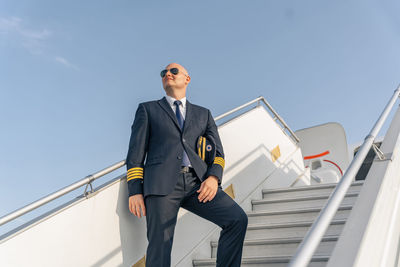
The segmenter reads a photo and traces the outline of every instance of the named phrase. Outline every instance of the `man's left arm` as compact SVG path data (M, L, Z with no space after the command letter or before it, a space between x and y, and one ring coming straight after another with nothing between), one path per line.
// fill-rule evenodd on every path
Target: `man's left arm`
M214 160L212 164L210 166L209 165L207 170L206 177L213 176L217 177L218 179L218 185L221 185L224 167L225 166L225 162L223 148L221 140L218 131L218 129L212 116L210 111L208 109L208 120L207 127L205 135L207 136L208 135L213 137L216 144L216 155Z
M202 183L199 190L196 191L199 193L198 200L204 203L212 200L215 196L218 190L218 186L221 185L224 166L225 165L224 154L222 144L219 136L217 127L213 118L210 111L208 109L208 117L207 128L205 134L207 136L212 136L216 144L216 156L212 164L208 166L206 174L206 179Z

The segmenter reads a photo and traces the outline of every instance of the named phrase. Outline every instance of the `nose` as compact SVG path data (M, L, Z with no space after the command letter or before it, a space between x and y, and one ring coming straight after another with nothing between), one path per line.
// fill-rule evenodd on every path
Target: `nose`
M167 72L165 76L165 77L169 78L167 77L172 77L173 76L171 72L169 71L171 70L167 70Z

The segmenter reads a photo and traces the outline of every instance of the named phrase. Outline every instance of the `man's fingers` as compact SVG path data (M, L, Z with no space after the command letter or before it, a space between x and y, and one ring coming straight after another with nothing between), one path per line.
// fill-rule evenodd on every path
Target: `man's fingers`
M137 216L135 204L133 202L132 205L132 215L133 213L136 217Z
M146 210L145 205L143 199L141 199L141 202L140 200L139 205L142 211L143 216L146 216Z
M200 186L199 190L197 190L197 192L201 192L204 186L204 182L202 182Z
M206 192L206 188L204 188L199 195L198 198L200 201L204 198Z
M146 211L143 198L142 197L140 198L136 201L136 208L138 217L141 218L142 216L146 216Z
M143 204L143 216L146 216L146 208Z
M140 206L139 205L135 205L135 207L137 215L135 215L139 218L141 218Z
M214 188L214 186L206 181L202 183L200 189L196 192L200 192L199 196L198 197L199 201L202 202L211 201L215 196L218 189L218 185L217 188Z
M207 197L210 193L210 189L208 188L206 188L202 191L204 192L200 195L202 196L199 196L199 200L202 201L203 201L205 197Z
M207 199L204 200L206 201L210 201L215 197L216 193L216 192L217 191L213 192L214 191L210 192L209 197L208 195Z
M133 201L130 197L128 202L129 204L129 208L130 212L134 214L133 207Z
M130 212L139 218L141 218L141 214L143 214L143 216L146 216L145 204L144 203L143 196L142 194L139 194L129 197L129 208ZM141 211L142 209L142 213Z
M213 193L211 191L206 198L205 198L203 202L205 203L206 202L211 200L212 198Z
M212 198L213 200L215 196L216 196L217 190L216 193L215 191L210 199L211 202Z

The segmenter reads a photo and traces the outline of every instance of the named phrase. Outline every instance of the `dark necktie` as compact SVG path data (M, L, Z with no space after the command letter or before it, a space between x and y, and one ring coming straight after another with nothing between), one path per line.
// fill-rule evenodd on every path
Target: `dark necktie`
M184 120L181 114L179 107L181 105L181 101L177 100L174 103L176 107L176 115L178 123L181 129L182 130L183 130ZM188 166L190 165L190 161L185 150L184 149L183 154L182 165L184 166Z

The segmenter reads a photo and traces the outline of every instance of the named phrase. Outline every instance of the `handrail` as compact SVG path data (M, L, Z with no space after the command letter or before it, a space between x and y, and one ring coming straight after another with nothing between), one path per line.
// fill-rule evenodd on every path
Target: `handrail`
M86 184L88 185L95 180L121 167L125 165L125 159L115 164L102 170L91 175L89 175L82 179L74 183L59 190L25 206L0 218L0 226L11 221L12 220L25 214L41 206L66 194Z
M329 198L326 205L322 210L296 251L289 264L289 267L300 267L307 266L332 220L340 205L346 193L370 149L375 139L393 106L400 93L400 85L396 90L372 129L365 139L362 145L347 169L344 175Z
M25 206L6 215L0 218L0 226L9 222L31 211L64 195L77 189L86 184L91 186L91 183L95 180L109 173L122 167L126 164L125 159L100 171L86 177L74 183L59 190ZM261 96L257 98L227 112L215 118L215 122L225 117L250 105L258 101L262 101L271 111L279 121L283 124L284 128L281 130L287 129L291 133L291 137L297 142L299 142L298 137L294 133L287 125L284 121L264 98Z

